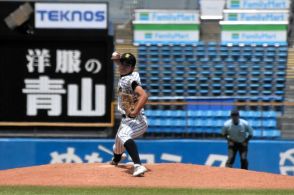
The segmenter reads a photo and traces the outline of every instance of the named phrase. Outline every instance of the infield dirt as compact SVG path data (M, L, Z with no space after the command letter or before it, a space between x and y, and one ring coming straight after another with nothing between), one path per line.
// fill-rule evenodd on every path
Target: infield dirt
M40 186L50 186L91 187L107 187L111 186L116 187L149 187L172 188L203 188L226 189L294 189L294 177L268 173L242 170L240 169L212 167L199 165L176 163L147 164L148 172L142 177L132 177L132 165L122 164L116 167L106 164L101 163L83 164L76 163L74 164L55 164L13 169L5 170L0 171L0 186L12 185L15 186L19 185Z

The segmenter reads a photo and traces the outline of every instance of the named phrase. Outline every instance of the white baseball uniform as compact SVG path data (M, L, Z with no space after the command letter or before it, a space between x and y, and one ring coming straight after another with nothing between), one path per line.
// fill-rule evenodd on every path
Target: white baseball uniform
M148 124L146 116L144 114L144 109L141 109L140 113L134 118L129 118L131 117L126 116L126 113L122 105L121 97L121 93L129 94L135 97L136 95L133 89L132 88L132 84L133 82L137 82L137 83L140 87L141 85L140 77L138 72L132 72L132 73L122 76L121 77L118 82L118 109L119 111L122 115L121 123L115 138L115 143L113 147L113 150L115 154L122 154L125 150L124 144L127 140L132 139L134 139L144 134L145 131L147 130Z

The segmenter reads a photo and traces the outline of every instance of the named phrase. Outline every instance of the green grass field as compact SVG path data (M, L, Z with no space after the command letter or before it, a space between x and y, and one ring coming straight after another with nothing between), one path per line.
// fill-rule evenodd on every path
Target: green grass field
M150 188L93 188L85 188L71 187L73 188L65 187L38 187L30 186L32 187L25 186L27 187L17 186L18 187L12 186L8 187L7 186L3 187L0 187L0 194L13 195L40 195L65 194L76 195L80 194L84 195L89 194L95 194L118 195L116 194L123 195L140 194L140 195L144 194L148 195L169 194L189 195L189 194L212 195L212 194L219 195L229 194L234 195L241 195L245 194L252 195L256 194L273 195L290 195L294 195L294 190L240 190L242 189L234 190L207 189L172 189Z

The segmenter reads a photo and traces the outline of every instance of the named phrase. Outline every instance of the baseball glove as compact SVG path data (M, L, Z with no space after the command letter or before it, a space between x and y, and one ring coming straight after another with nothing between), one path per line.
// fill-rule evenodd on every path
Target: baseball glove
M129 114L134 110L137 102L137 100L136 96L130 95L132 94L120 93L122 105L123 109L125 112L127 116L131 116Z

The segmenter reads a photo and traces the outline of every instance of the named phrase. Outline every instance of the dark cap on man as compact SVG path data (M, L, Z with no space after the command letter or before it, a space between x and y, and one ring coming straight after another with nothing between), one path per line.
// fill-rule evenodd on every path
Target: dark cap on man
M231 112L231 116L239 116L239 111L237 109L233 109Z
M123 53L120 57L120 62L124 65L135 66L136 64L136 59L134 55L130 53Z

